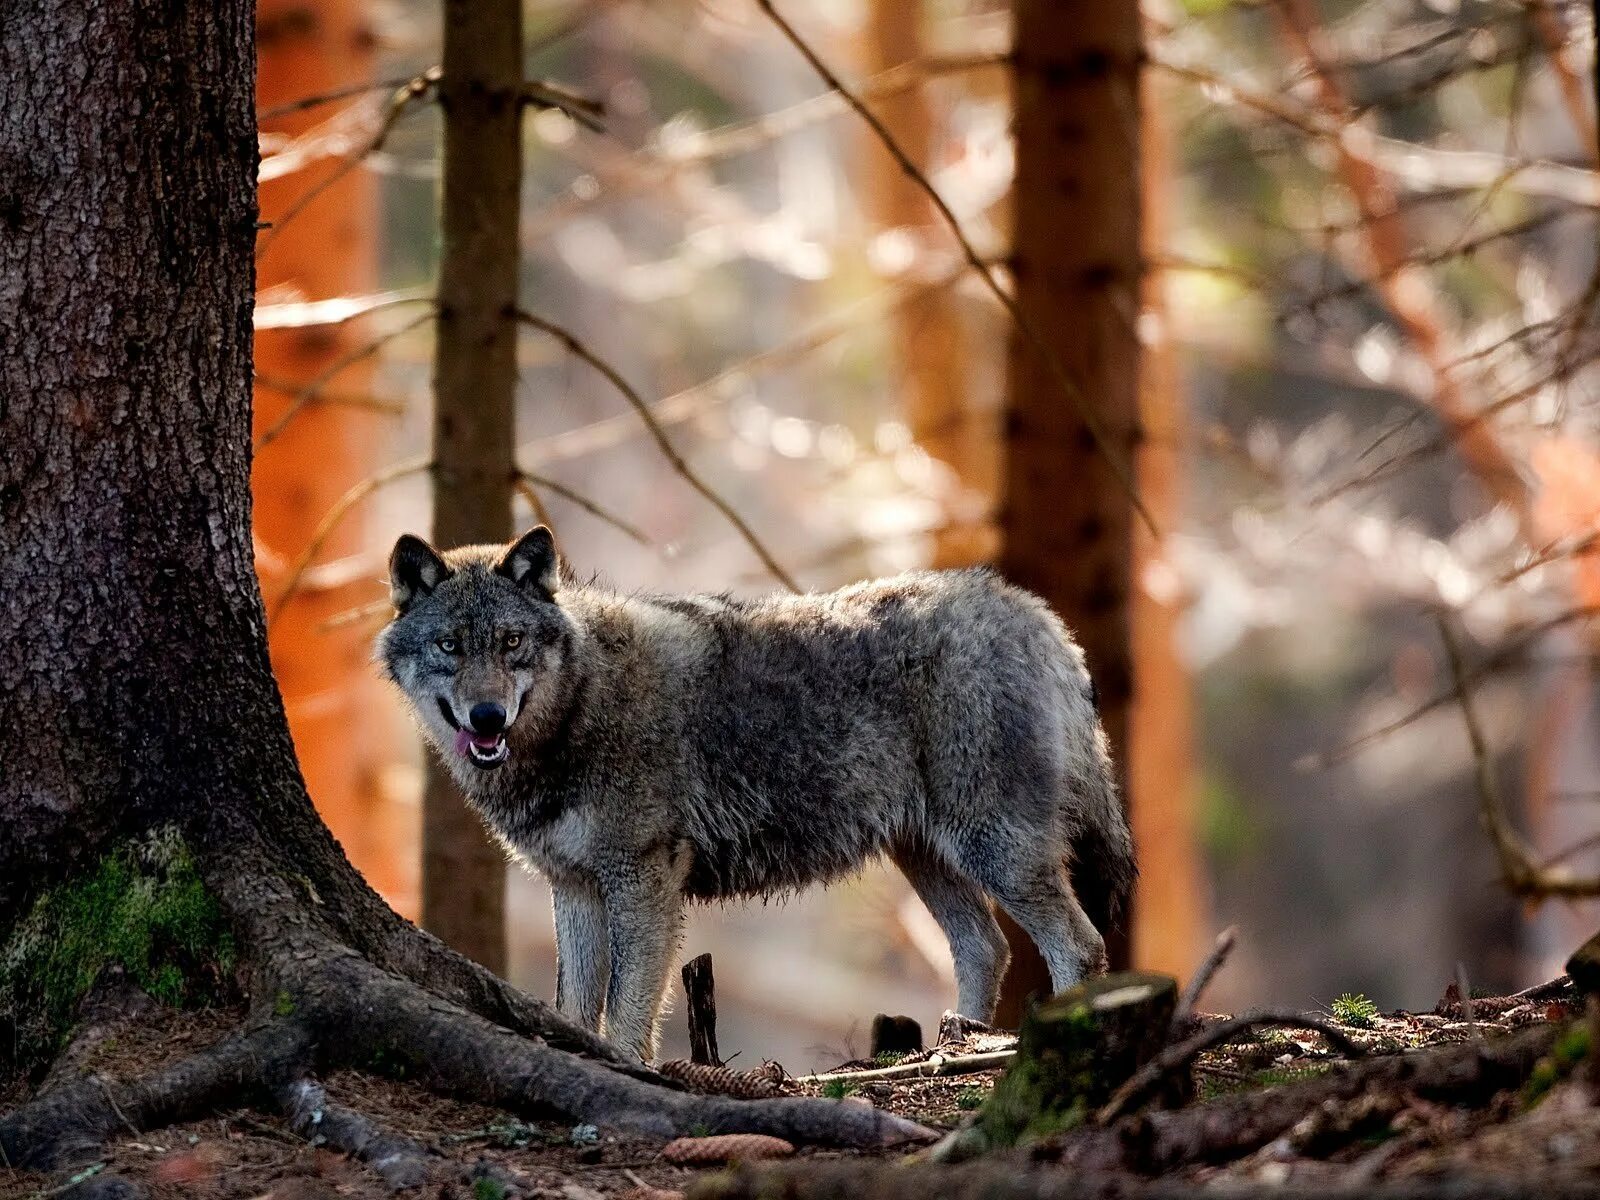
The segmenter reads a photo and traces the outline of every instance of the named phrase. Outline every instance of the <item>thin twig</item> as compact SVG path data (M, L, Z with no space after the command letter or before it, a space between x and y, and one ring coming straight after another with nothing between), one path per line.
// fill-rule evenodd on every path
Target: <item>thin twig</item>
M547 477L530 472L520 472L518 478L524 487L530 484L548 490L582 509L599 520L611 526L641 546L653 549L656 545L655 541L635 525L568 486ZM532 503L537 496L529 486L526 493ZM548 523L547 516L542 519Z
M797 1077L795 1083L825 1083L835 1080L862 1082L921 1077L941 1077L976 1073L1001 1068L1016 1055L1015 1048L961 1056L947 1056L936 1053L924 1060L870 1070L833 1072Z
M345 492L324 515L301 554L289 571L285 582L269 611L269 623L276 621L287 604L299 590L314 559L333 532L352 508L380 488L400 479L431 469L431 459L418 457L401 461L360 481Z
M299 413L309 405L320 400L323 389L330 380L349 367L375 354L386 344L434 318L435 312L431 309L393 330L380 335L366 343L353 349L330 364L296 394L284 411L255 441L254 451L258 453L278 438Z
M534 106L561 111L571 119L594 132L604 133L605 129L600 119L604 113L604 106L601 102L584 97L558 85L540 81L526 81L523 85L523 102Z
M1095 1116L1096 1124L1108 1124L1143 1099L1166 1078L1185 1067L1203 1051L1224 1043L1254 1028L1268 1026L1303 1028L1316 1032L1326 1039L1334 1050L1349 1057L1361 1057L1365 1050L1329 1020L1310 1014L1287 1012L1260 1011L1240 1015L1210 1026L1182 1041L1169 1046L1150 1060L1117 1089Z
M266 123L285 116L377 91L392 91L410 84L412 77L406 76L364 83L349 85L282 103L256 112L258 124Z
M378 127L366 144L353 153L346 155L341 163L294 201L287 210L277 216L256 250L257 261L266 255L287 225L328 189L352 171L364 158L380 149L401 117L410 107L430 96L441 78L440 68L435 66L410 80L396 90L389 101Z
M1192 977L1180 996L1171 1024L1172 1029L1177 1030L1183 1027L1192 1017L1195 1005L1217 972L1231 953L1237 941L1237 926L1229 926L1218 935L1212 949Z
M1129 462L1112 446L1084 392L1012 294L1002 284L965 234L959 219L921 169L912 160L887 127L820 57L768 0L757 0L758 6L832 91L836 91L867 125L909 179L923 192L954 237L967 262L1005 309L1021 334L1048 370L1059 390L1072 406L1131 503L1153 535L1160 536L1155 521L1139 496Z
M608 362L598 356L568 330L532 313L520 309L516 315L517 320L550 336L604 377L635 410L663 456L679 475L726 518L773 576L789 590L799 592L799 586L740 515L693 470L672 444L647 402Z
M553 530L554 524L547 508L527 476L519 471L514 473L512 482L514 490L527 501L537 522Z

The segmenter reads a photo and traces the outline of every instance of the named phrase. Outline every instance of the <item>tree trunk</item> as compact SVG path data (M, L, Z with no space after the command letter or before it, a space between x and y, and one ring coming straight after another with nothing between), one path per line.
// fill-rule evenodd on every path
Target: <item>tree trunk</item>
M1058 355L1095 413L1113 451L1131 461L1138 433L1138 349L1134 324L1139 302L1140 212L1138 112L1139 12L1131 2L1063 6L1046 0L1017 0L1015 8L1016 158L1013 265L1017 302ZM1128 716L1132 693L1129 617L1133 509L1113 470L1036 351L1014 334L1009 367L1009 415L1005 429L1001 569L1008 579L1043 596L1076 632L1097 685L1102 718L1120 771L1126 771ZM1002 997L1000 1021L1013 1025L1028 994L1050 990L1037 951L1012 927L1014 961ZM1127 960L1127 938L1107 939L1114 968Z
M361 603L380 567L363 559L372 550L358 522L347 522L332 534L322 554L345 568L326 584L306 580L271 622L269 646L303 774L320 813L362 874L402 913L417 913L416 827L403 818L415 815L384 792L382 766L396 757L400 725L393 702L371 668L370 625L362 621L328 629L327 621ZM305 406L258 455L254 464L254 527L264 591L273 598L326 513L347 490L371 474L384 415L353 404L323 403ZM279 231L257 264L257 294L284 287L310 301L370 293L376 284L377 192L373 174L349 170ZM375 42L367 0L260 0L257 17L258 47L257 109L263 111L373 77ZM360 348L372 334L360 321L334 327L258 329L254 337L256 434L279 423L299 389ZM275 223L297 201L346 165L335 156L261 184L258 196L263 222ZM283 113L263 122L263 134L301 136L329 119L338 108L322 106ZM370 390L374 364L366 359L351 363L329 382L329 392L360 396Z
M1130 600L1134 689L1126 771L1134 837L1142 869L1138 906L1131 927L1132 959L1141 969L1189 978L1208 926L1207 883L1195 829L1193 700L1190 675L1176 642L1183 597L1171 592L1158 594L1144 583L1150 570L1172 575L1164 559L1167 538L1180 528L1183 511L1185 420L1183 387L1170 332L1164 273L1146 269L1142 309L1150 335L1144 339L1140 384L1143 436L1135 466L1140 495L1161 529L1159 537L1140 523L1133 528L1135 580ZM1150 95L1162 80L1147 70L1142 79L1146 100L1141 113L1145 260L1158 260L1168 247L1173 179L1172 144L1162 108Z
M506 541L510 536L512 494L521 164L522 0L445 0L444 47L439 99L444 116L441 264L435 382L433 539L442 546ZM461 798L446 770L430 755L423 804L423 924L447 943L498 973L507 957L504 924L505 860Z
M995 456L970 412L965 336L955 290L935 287L913 303L897 307L891 317L895 369L906 425L923 450L947 468L960 493L934 533L929 565L938 569L966 567L993 559L995 534L986 517L973 518L971 510L994 493ZM862 131L869 166L867 206L878 233L890 233L909 239L921 260L930 245L944 245L949 237L924 190L886 155L877 137ZM871 75L923 58L923 3L904 0L873 0L867 30L866 67ZM926 172L932 170L933 118L924 88L914 87L877 101L874 108L909 158Z
M167 828L183 843L238 952L239 982L252 1007L245 1025L216 1044L138 1079L61 1082L0 1119L0 1160L14 1167L50 1167L127 1127L150 1128L248 1102L291 1102L305 1073L358 1065L526 1114L549 1113L660 1137L702 1128L869 1146L922 1137L926 1131L885 1114L802 1100L734 1101L667 1090L654 1075L395 916L350 866L307 799L270 667L250 540L250 327L254 231L253 6L246 0L167 6L36 0L0 22L0 487L0 720L10 735L0 783L0 982L9 979L18 926L71 917L72 904L50 905L51 895L98 878L118 843Z

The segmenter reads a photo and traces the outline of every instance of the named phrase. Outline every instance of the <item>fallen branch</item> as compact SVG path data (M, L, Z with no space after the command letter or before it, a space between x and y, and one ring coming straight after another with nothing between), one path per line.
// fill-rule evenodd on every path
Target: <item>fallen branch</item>
M1197 1002L1234 948L1237 938L1237 927L1231 926L1221 932L1216 939L1212 949L1196 971L1180 995L1173 1019L1173 1030L1177 1031L1190 1022Z
M1362 1057L1364 1049L1326 1019L1302 1013L1257 1012L1238 1016L1216 1023L1163 1050L1130 1077L1095 1114L1096 1124L1108 1124L1140 1104L1171 1076L1185 1069L1202 1052L1237 1038L1241 1034L1264 1026L1304 1028L1316 1032L1326 1039L1335 1050L1350 1057Z
M922 1077L951 1076L984 1072L1002 1067L1016 1055L1015 1048L969 1055L947 1056L936 1052L926 1059L916 1062L860 1071L838 1071L798 1077L796 1083L825 1083L836 1080L855 1082L874 1082L882 1080Z

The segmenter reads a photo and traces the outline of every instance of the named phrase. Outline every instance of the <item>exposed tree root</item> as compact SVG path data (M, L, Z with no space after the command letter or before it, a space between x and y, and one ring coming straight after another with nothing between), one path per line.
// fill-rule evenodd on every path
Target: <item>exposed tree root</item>
M279 1100L293 1130L302 1136L364 1161L393 1191L418 1186L425 1182L428 1172L428 1154L424 1147L412 1139L385 1129L370 1119L346 1107L330 1102L323 1088L312 1080L301 1080L290 1084L280 1092Z
M932 1138L930 1130L880 1110L825 1100L788 1098L745 1100L689 1093L640 1064L620 1064L616 1051L538 1002L469 967L434 940L412 930L413 946L393 937L384 956L391 970L349 945L318 900L307 905L283 878L237 867L210 876L245 948L256 1015L251 1025L187 1059L130 1082L87 1076L51 1089L0 1121L0 1148L11 1165L50 1168L86 1161L118 1130L142 1131L242 1104L285 1105L297 1129L364 1159L394 1187L421 1181L423 1149L378 1127L361 1114L330 1105L309 1074L347 1067L398 1077L450 1095L490 1104L527 1117L556 1117L664 1140L693 1133L762 1133L798 1142L873 1149ZM574 1053L560 1046L594 1047L596 1056Z
M201 1052L133 1081L118 1081L95 1075L55 1087L0 1120L0 1151L12 1167L47 1169L93 1160L106 1140L120 1130L141 1131L195 1118L217 1109L270 1098L310 1058L311 1042L302 1027L284 1022L276 1022L235 1033Z

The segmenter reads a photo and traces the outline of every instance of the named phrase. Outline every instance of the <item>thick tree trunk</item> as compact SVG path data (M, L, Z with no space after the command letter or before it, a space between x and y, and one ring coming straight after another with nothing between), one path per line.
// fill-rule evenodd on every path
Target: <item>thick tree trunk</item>
M1131 461L1138 432L1138 350L1134 323L1139 304L1140 194L1138 119L1139 15L1136 3L1064 5L1045 0L1017 0L1014 10L1017 161L1013 266L1017 301L1066 366L1117 455ZM1019 335L1010 349L1000 567L1009 579L1044 596L1074 631L1084 648L1098 688L1101 715L1120 769L1125 770L1132 683L1129 623L1133 511L1127 494L1039 354ZM1002 999L1000 1021L1015 1023L1028 993L1048 990L1048 977L1032 946L1012 928L1015 956ZM1126 938L1107 938L1113 966L1127 962Z
M0 1162L26 1167L55 1165L130 1124L146 1128L247 1102L293 1104L306 1072L359 1065L527 1114L550 1113L659 1137L702 1127L869 1146L922 1137L927 1131L882 1113L808 1100L736 1101L666 1089L658 1078L395 916L349 865L306 797L268 660L263 609L251 561L249 474L250 314L255 211L252 22L250 0L171 6L38 0L0 21L0 531L0 719L9 736L0 783L0 940L35 895L78 883L118 841L170 826L177 831L234 939L251 1014L239 1033L138 1080L59 1082L0 1120Z
M510 537L513 459L521 161L522 27L521 0L445 0L444 48L439 100L444 116L441 267L435 383L433 538L441 546L503 541ZM452 946L498 973L504 969L506 950L504 926L505 861L438 762L430 757L423 803L423 924Z

